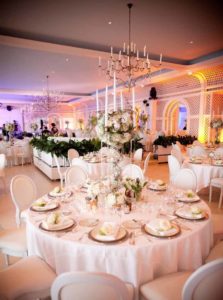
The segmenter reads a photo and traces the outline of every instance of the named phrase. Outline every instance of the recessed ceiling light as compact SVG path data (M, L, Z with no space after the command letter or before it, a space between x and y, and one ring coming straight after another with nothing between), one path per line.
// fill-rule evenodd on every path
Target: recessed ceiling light
M69 60L69 58L66 58L66 62L70 61Z
M188 43L193 44L195 42L192 40Z
M108 24L111 25L112 23L112 21L108 21Z
M56 72L53 70L50 72L53 74Z
M190 70L188 70L187 73L188 75L192 75L194 73Z

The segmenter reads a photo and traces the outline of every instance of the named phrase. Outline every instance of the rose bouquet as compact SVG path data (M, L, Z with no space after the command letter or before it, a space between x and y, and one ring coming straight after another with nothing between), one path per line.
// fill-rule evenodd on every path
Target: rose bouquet
M146 186L147 182L145 181L140 180L139 178L134 179L132 178L127 178L129 177L125 178L123 183L126 190L125 193L126 196L130 198L136 198L137 201L141 199L140 198L143 188Z
M5 124L5 127L6 131L11 132L13 132L15 128L13 123L9 123L9 122Z

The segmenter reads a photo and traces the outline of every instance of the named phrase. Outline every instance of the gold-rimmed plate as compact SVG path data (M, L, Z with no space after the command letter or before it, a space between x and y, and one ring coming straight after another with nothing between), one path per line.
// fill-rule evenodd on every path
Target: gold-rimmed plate
M124 227L120 227L116 235L117 236L112 236L100 235L99 232L99 228L98 226L96 227L90 231L88 235L90 239L91 239L98 242L103 243L115 243L123 240L128 237L128 232Z
M158 237L161 238L168 238L177 236L181 231L180 226L176 225L178 224L171 223L171 228L168 230L160 230L158 226L156 228L154 221L156 220L154 220L149 223L142 226L142 230L146 233L152 236Z
M31 211L40 212L47 212L52 211L58 208L59 207L59 203L53 202L52 203L48 203L44 206L40 206L33 204L30 208Z
M155 191L160 191L158 192L165 191L166 191L167 187L167 185L166 184L161 186L157 185L148 185L148 189Z
M69 191L64 191L59 193L55 193L52 191L48 193L48 197L54 198L59 197L64 197L62 196L67 197L73 196L72 195L72 191L67 192Z
M182 207L175 211L175 215L183 219L192 220L203 220L208 219L209 215L208 214L205 210L200 211L200 213L196 213L196 214L192 212L190 207Z
M51 232L62 231L69 230L73 229L77 224L76 221L70 218L65 220L67 221L61 224L56 224L55 226L51 226L50 228L47 226L46 225L44 221L43 221L39 224L39 228L45 231Z

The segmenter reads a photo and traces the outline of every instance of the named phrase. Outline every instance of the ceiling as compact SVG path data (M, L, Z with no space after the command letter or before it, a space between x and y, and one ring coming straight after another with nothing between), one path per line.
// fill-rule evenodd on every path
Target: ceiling
M102 56L102 62L105 63L112 45L116 54L123 46L123 42L128 42L128 1L116 0L109 1L105 0L39 0L34 1L20 0L2 0L0 6L0 103L20 103L34 100L34 94L40 94L46 86L46 75L50 75L50 88L64 93L63 102L75 103L81 99L87 99L95 94L96 89L103 90L106 84L105 75L98 72L98 57ZM150 57L157 66L161 52L163 56L163 63L161 69L165 74L168 70L173 72L190 69L199 64L212 59L223 59L223 27L222 10L220 1L192 0L183 1L179 0L158 0L154 1L144 0L134 0L132 11L132 39L143 55L143 48L146 44ZM162 73L154 72L154 78Z

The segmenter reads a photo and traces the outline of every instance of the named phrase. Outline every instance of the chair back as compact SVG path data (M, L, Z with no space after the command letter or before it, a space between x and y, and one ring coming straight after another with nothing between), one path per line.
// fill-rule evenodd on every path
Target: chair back
M144 175L142 169L138 166L134 164L129 164L125 166L122 171L122 177L124 178L128 177L134 179L140 178L138 179L143 180L144 180Z
M80 166L87 172L85 173L89 173L88 166L87 162L82 159L78 158L73 158L71 164L71 166L76 166L74 165Z
M6 160L6 156L3 152L1 155L0 153L0 177L5 177L5 172Z
M21 174L13 177L10 184L10 188L11 198L16 208L16 222L17 226L19 226L21 222L20 217L21 212L29 207L33 201L37 199L37 190L36 186L34 182L31 178L26 175Z
M197 179L195 174L191 169L183 168L184 169L180 169L179 171L173 179L173 181L172 182L175 187L187 190L188 189L195 191L196 191L197 185Z
M180 151L179 151L174 148L171 150L171 155L172 155L177 158L177 159L180 164L181 165L182 165L183 159L183 157Z
M88 173L85 171L83 167L76 165L75 165L68 168L65 173L65 184L67 185L71 185L73 184L78 185L82 184L86 181L88 177Z
M1 155L0 153L0 169L4 169L6 165L6 156L3 152Z
M133 160L136 161L142 161L142 159L143 149L141 148L139 149L137 149L134 154L133 156Z
M187 280L184 285L182 292L182 300L211 300L209 299L218 300L223 300L223 286L222 282L223 274L223 258L220 258L204 265L197 269Z
M207 154L205 150L202 146L195 146L191 149L190 154L190 156L207 156Z
M51 296L52 300L89 300L129 300L128 291L123 281L116 277L112 275L104 273L72 272L67 272L69 273L64 273L58 276L53 283L51 289Z
M77 150L73 149L69 149L67 155L70 166L71 166L72 162L73 157L74 158L78 158L79 156L79 154Z
M168 160L169 174L170 182L173 182L173 179L179 171L181 167L179 162L177 158L175 156L171 155L168 156Z
M214 152L216 158L217 157L223 158L223 147L219 147L221 148L217 148Z
M147 169L149 161L151 156L151 152L150 151L146 157L145 161L144 162L143 172L144 176L145 176Z
M180 146L176 143L177 144L172 143L172 149L174 149L179 152L181 152L181 150Z

